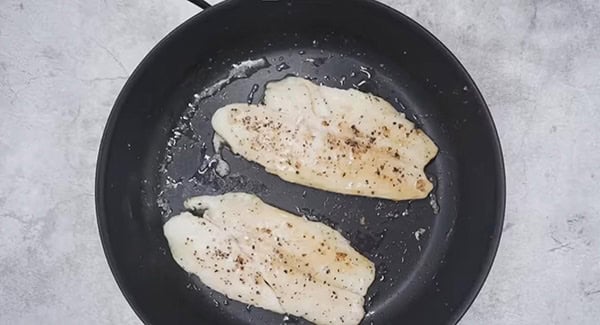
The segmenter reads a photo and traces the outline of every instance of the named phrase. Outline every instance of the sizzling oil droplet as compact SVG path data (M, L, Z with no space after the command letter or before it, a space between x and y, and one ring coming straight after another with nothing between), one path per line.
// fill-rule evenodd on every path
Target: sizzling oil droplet
M373 302L374 299L377 294L377 292L376 292L367 296L366 303L366 307L368 308L372 306ZM373 315L373 311L369 311L366 316L369 316L369 314Z
M369 68L362 66L360 68L360 72L364 74L368 78L366 79L371 79L372 77L371 73L369 72Z
M164 217L166 217L170 215L172 211L172 208L171 210L170 205L167 199L162 196L163 192L159 193L157 201L156 200L157 205L161 211L161 215Z
M286 63L284 62L276 66L276 70L280 72L284 70L286 70L290 68L290 66Z
M295 316L286 314L283 318L282 320L282 324L296 324L300 323L300 318L299 318Z
M318 221L318 217L315 214L314 210L309 208L302 208L296 207L297 212L301 215L308 220L313 221Z
M353 84L353 87L358 89L359 88L364 85L367 81L366 80L362 80L360 81L356 84Z
M181 178L177 180L176 180L171 177L167 175L165 181L165 187L171 189L175 189L179 186L182 185L183 179Z
M257 84L253 84L252 88L251 88L250 92L247 97L247 102L248 104L252 104L254 97L256 93L259 89L259 85Z
M316 58L307 58L306 57L305 62L309 62L313 64L316 67L318 67L324 64L328 59L327 57L318 57Z
M420 228L418 229L414 232L414 236L417 241L420 241L421 237L426 231L424 228Z
M436 195L434 193L430 193L429 198L429 203L431 207L434 214L436 215L439 213L440 209L437 199Z
M400 217L400 214L399 214L395 212L391 211L386 215L387 219L392 220L396 219Z

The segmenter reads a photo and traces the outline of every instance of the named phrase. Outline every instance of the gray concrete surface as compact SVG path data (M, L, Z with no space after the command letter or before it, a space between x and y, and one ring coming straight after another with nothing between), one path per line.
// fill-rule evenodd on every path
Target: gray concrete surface
M167 33L198 10L183 0L32 1L0 0L0 324L136 324L140 323L118 290L103 256L96 228L93 195L95 159L101 133L115 97L128 76L148 50ZM495 264L483 290L461 324L597 324L600 319L600 167L600 1L509 0L491 1L459 0L387 0L389 4L411 16L437 35L460 59L480 86L496 121L505 153L508 198L504 235Z

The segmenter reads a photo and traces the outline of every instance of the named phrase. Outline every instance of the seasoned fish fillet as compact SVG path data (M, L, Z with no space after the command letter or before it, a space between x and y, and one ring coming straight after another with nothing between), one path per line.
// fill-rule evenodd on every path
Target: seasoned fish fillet
M174 259L186 271L195 274L208 286L235 300L280 313L289 313L319 324L358 324L364 315L364 296L373 280L375 269L373 263L353 249L345 238L335 230L321 223L309 221L266 204L254 195L243 193L230 193L220 196L205 196L190 198L185 203L186 208L197 214L203 213L201 218L187 211L172 218L163 227Z
M267 84L263 105L233 104L220 108L212 117L212 127L229 145L234 152L265 167L267 172L275 174L287 181L339 193L399 200L425 198L433 187L424 172L424 168L437 153L437 147L427 135L384 100L376 96L355 90L344 90L316 85L302 78L290 77Z

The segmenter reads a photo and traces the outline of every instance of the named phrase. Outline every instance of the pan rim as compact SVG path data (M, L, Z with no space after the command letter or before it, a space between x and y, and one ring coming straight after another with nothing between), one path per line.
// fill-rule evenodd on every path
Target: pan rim
M481 291L490 273L499 248L505 216L506 198L506 177L503 153L498 132L487 103L473 79L464 66L452 52L449 48L428 30L410 17L395 9L387 5L376 0L364 0L386 11L397 19L403 19L411 25L424 36L430 38L437 47L452 61L453 61L466 78L470 87L477 98L481 102L485 119L490 125L490 131L492 135L493 145L492 151L496 155L495 160L498 165L496 172L497 186L496 190L498 194L495 218L498 226L495 228L490 240L491 245L487 255L486 259L482 261L483 268L468 294L454 312L454 317L447 321L451 324L457 324L464 316L470 308Z
M95 178L95 190L96 220L104 254L110 269L119 289L134 312L144 324L151 324L146 314L142 312L134 297L125 285L120 271L117 267L107 228L107 222L104 195L106 189L105 177L108 160L109 145L112 141L118 118L123 109L123 105L131 90L150 61L169 44L174 37L189 26L204 21L211 14L215 14L231 5L235 5L238 0L225 0L192 16L170 32L163 38L147 53L128 78L116 99L108 118L102 135L97 158ZM482 269L479 275L474 281L471 289L454 311L448 322L452 324L458 323L475 301L490 273L499 248L505 215L506 199L506 180L504 159L499 136L489 108L473 79L463 65L451 51L434 35L410 17L387 5L375 0L354 0L366 2L386 12L398 20L403 20L409 24L419 33L432 41L450 61L454 62L459 70L466 78L467 83L481 104L484 117L490 127L489 131L493 142L492 152L497 166L494 177L497 181L496 190L497 195L496 212L492 217L496 220L496 226L490 238L490 248L485 259L481 261Z
M110 112L101 138L96 165L95 188L96 220L104 254L111 272L120 291L138 318L145 324L150 324L146 314L142 312L137 302L129 291L125 286L121 273L116 266L114 255L110 242L110 236L107 229L106 221L107 219L104 204L104 193L106 186L104 177L106 173L108 158L109 144L113 138L114 132L119 115L123 108L123 103L129 94L131 89L136 82L151 59L158 53L182 30L199 21L206 19L211 12L217 13L226 4L230 2L226 0L199 12L188 19L171 31L156 44L144 57L131 74L120 91Z

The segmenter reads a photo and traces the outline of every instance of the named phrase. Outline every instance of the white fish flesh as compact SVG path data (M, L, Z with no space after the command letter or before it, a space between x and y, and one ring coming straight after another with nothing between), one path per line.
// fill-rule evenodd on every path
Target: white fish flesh
M433 186L425 175L424 168L437 154L438 148L429 137L382 98L353 89L345 90L316 85L302 78L289 77L280 81L267 83L263 105L249 105L245 103L231 104L217 110L212 118L212 125L217 134L223 138L234 152L265 167L267 172L275 174L287 181L333 192L395 200L421 199L427 197Z
M173 217L163 227L173 258L186 271L197 275L204 284L232 299L279 313L286 313L301 317L317 324L358 324L364 316L364 297L374 278L374 264L351 247L350 242L335 230L321 223L307 220L266 204L254 195L243 193L230 193L220 196L201 196L188 199L184 204L189 211Z

